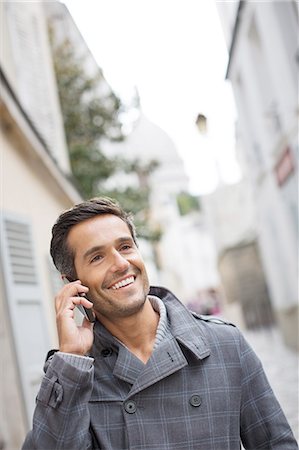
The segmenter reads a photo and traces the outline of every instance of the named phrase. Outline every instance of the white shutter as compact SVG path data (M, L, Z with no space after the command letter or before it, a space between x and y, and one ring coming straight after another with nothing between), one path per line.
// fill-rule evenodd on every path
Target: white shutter
M3 271L7 304L13 335L18 366L27 415L28 422L30 423L35 404L35 399L43 373L42 369L46 354L49 348L49 340L43 306L43 302L34 252L34 240L32 239L30 221L1 212L1 260Z
M47 43L47 31L45 19L43 15L43 9L38 2L17 2L14 1L6 3L8 19L8 28L10 35L12 55L15 64L17 77L17 92L21 102L35 126L53 153L55 154L55 119L54 121L51 99L51 91L56 88L49 82L48 66L53 63L49 60L49 49L46 47Z

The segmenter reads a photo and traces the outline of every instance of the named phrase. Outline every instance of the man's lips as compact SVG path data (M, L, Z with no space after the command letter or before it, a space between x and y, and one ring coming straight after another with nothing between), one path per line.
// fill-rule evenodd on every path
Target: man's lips
M109 289L111 289L116 290L129 285L133 284L136 278L136 275L126 275L126 276L113 282L108 288Z

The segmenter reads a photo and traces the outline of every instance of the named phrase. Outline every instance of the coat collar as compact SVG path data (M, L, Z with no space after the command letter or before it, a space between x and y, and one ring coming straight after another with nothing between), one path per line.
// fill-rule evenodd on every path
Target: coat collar
M172 336L181 344L192 352L197 359L202 359L210 355L210 349L205 339L202 327L199 321L192 314L177 298L173 293L165 288L152 286L150 290L149 294L159 297L165 304L171 332ZM96 321L94 329L95 337L93 352L95 355L107 347L111 347L117 350L119 349L120 345L119 341L113 336L109 332L100 322Z
M166 336L153 353L146 366L132 354L113 336L97 321L94 328L95 338L92 354L95 358L99 357L102 360L101 355L105 349L110 348L114 350L112 358L107 358L106 363L109 364L114 376L131 384L132 388L130 395L138 392L159 380L179 370L189 364L182 349L183 346L190 351L199 361L210 355L210 350L203 335L202 327L200 323L184 305L169 291L160 287L152 287L149 293L160 298L166 306L167 316L170 325ZM102 365L103 361L98 363Z
M202 327L197 319L192 314L177 298L172 292L162 287L156 287L152 286L149 294L158 296L165 304L170 325L171 332L174 338L193 353L198 359L202 359L210 355L210 349L205 339Z

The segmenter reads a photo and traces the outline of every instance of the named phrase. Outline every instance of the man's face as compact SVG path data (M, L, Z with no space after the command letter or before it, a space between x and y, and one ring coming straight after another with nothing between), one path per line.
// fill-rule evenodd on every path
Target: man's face
M74 226L68 234L68 244L74 253L74 264L78 279L89 288L88 297L94 304L94 311L98 316L100 320L102 315L111 321L115 318L128 317L141 309L149 292L149 283L145 267L139 251L134 242L126 223L118 217L110 214L106 214L93 217Z

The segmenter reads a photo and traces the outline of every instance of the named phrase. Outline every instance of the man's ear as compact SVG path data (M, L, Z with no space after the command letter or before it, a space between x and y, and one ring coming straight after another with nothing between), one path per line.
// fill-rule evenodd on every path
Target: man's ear
M70 277L63 273L62 275L61 273L61 278L64 283L71 282L73 281Z

